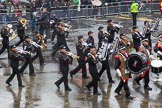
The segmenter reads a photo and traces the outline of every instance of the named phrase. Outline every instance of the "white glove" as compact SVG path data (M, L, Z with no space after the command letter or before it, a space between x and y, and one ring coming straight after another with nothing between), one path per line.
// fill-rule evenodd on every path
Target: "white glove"
M125 73L125 74L129 74L129 72L126 68Z
M70 52L69 53L68 51L68 55L71 56L74 54Z
M64 31L68 31L68 28L64 28Z
M157 51L158 54L161 55L162 55L162 52L161 51Z
M120 70L118 69L116 69L116 71L119 77L123 76L122 75Z
M153 60L158 59L152 55L149 56L151 60L152 58Z

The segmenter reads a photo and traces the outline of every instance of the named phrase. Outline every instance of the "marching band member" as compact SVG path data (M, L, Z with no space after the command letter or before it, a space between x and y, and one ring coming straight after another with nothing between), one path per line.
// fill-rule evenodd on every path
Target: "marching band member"
M94 45L94 36L93 38L94 34L92 31L89 31L88 33L88 37L86 41L87 44L90 45Z
M9 53L9 37L8 30L7 26L4 26L1 30L1 37L3 38L2 43L3 45L0 51L0 55L7 49Z
M111 19L107 21L107 32L110 33L110 37L109 35L108 38L109 43L112 43L114 41L115 33L115 32L118 33L118 31L119 31L117 27L115 27Z
M44 59L42 53L42 51L40 47L36 47L35 50L36 48L36 56L35 54L32 58L32 62L33 61L38 57L39 57L39 61L40 65L44 65ZM36 36L36 40L35 40L38 45L42 46L43 42L44 44L44 39L41 39L44 37L38 32L36 32L35 35Z
M51 16L50 21L54 21L53 22L51 27L53 28L52 38L51 36L51 41L54 41L56 34L56 30L57 22L58 24L61 20L60 19L56 14L57 13L53 13L52 18Z
M157 37L159 37L159 39L155 45L154 50L157 54L157 57L161 58L159 59L162 60L162 34L161 34Z
M68 55L67 56L67 51L65 46L63 45L62 45L59 47L60 51L59 61L60 63L60 71L61 71L63 75L60 79L55 82L55 84L58 88L59 89L60 88L60 84L63 82L64 82L65 90L66 91L71 91L71 89L68 84L68 78L69 64L73 63L72 62L72 58Z
M134 99L132 98L134 97L130 96L129 86L128 88L128 81L130 77L131 79L131 74L129 72L126 68L126 60L128 56L127 52L126 51L126 47L124 46L120 46L119 52L116 56L115 54L115 69L117 73L120 78L120 83L119 83L117 88L115 89L115 93L118 93L116 94L121 95L120 92L123 86L126 93L126 98L130 99Z
M149 46L152 48L152 46L151 33L152 32L149 26L146 31L145 37L143 38L147 38L149 42ZM147 24L148 23L150 23L148 21L144 21L144 28L142 29L145 29Z
M16 48L17 47L13 45L13 46L10 47L10 54L9 52L10 56L9 54L10 57L9 57L11 61L10 64L11 62L12 73L8 79L6 81L6 85L7 83L10 87L11 86L10 82L12 81L15 76L16 75L17 75L18 85L20 87L25 87L22 83L22 82L19 69L18 66L19 68L19 61L21 58L21 56L18 52Z
M141 43L142 36L138 30L138 27L136 26L134 26L132 27L133 31L132 36L134 47L137 53L139 47Z
M34 52L35 48L33 46L30 42L31 40L29 36L25 36L25 40L23 44L23 47L24 51L28 51L30 53L26 54L25 58L26 60L22 67L20 68L20 72L23 76L23 73L27 66L29 65L29 75L31 76L35 76L34 68L33 65L31 56L31 52Z
M99 30L98 35L98 41L99 39L98 44L98 50L102 45L102 41L105 37L103 29L105 28L102 26L101 26L97 29Z
M69 46L68 48L66 40L65 37L66 39L64 28L62 24L63 23L58 23L56 31L57 37L57 42L53 47L53 52L50 54L53 56L55 56L56 53L59 48L59 46L64 45L67 49L67 51L70 51Z
M82 34L81 36L78 36L78 42L76 44L77 56L79 56L78 62L79 64L75 69L70 72L71 79L72 77L73 79L73 75L75 75L81 68L82 70L82 78L89 78L87 75L86 65L85 54L85 47L87 47L83 44L85 43L83 39L83 38Z
M92 77L92 81L89 83L88 84L86 87L87 87L90 92L91 89L89 88L93 87L93 94L96 95L100 95L102 94L98 92L98 81L99 79L97 67L96 65L98 61L97 56L96 58L95 46L91 45L89 47L89 52L87 56L88 56L88 59L87 59L89 66L89 73L90 73Z
M17 34L20 40L14 45L19 46L24 40L25 35L26 23L26 19L22 18L18 20L17 27Z
M99 72L99 81L100 79L100 78L104 71L106 70L108 79L109 81L109 83L115 83L115 82L112 78L112 77L109 64L109 56L108 54L105 60L100 60L100 61L102 65L101 70Z
M151 86L150 88L149 85L149 73L150 67L148 67L144 72L140 73L141 74L134 79L134 80L138 85L142 85L140 84L140 80L144 79L144 84L145 82L144 87L144 88L148 90L152 90ZM149 66L150 62L151 48L151 46L150 48L148 41L149 43L148 39L144 39L142 40L142 44L143 45L139 46L139 50L137 51L141 52L146 55L147 59L147 63Z
M120 36L119 46L125 45L126 47L126 51L129 55L130 51L130 49L134 47L133 42L132 40L125 36L127 35L123 33L121 33Z
M40 34L44 36L44 32L46 34L46 38L47 38L47 31L48 25L49 15L49 11L48 13L47 8L43 8L41 12L40 20L39 18L37 21L40 25L40 26L39 30ZM45 44L47 40L45 39Z

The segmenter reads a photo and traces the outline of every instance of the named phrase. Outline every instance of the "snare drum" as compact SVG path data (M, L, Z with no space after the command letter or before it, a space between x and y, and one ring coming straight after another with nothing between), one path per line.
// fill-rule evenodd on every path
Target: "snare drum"
M144 54L140 52L135 52L137 53L130 54L126 61L126 66L129 71L133 74L138 74L142 72L147 69L148 65L147 62L147 58L145 54L144 56Z
M162 72L162 60L152 60L151 63L151 69L152 73L153 73L157 74Z

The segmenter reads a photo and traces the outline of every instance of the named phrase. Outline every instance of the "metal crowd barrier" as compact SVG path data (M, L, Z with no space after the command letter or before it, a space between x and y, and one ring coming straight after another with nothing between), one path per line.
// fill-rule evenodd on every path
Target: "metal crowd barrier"
M13 23L17 22L18 18L23 17L27 19L28 20L30 20L30 13L28 12L27 11L26 15L22 16L21 13L0 13L0 24L8 23L12 22Z
M124 6L121 2L120 4L113 6L114 5L110 6L94 7L93 6L80 9L82 10L78 12L77 9L73 9L61 10L52 10L51 12L51 16L54 12L55 13L60 17L64 19L70 18L68 19L75 18L80 18L85 17L85 18L89 17L104 16L114 15L123 14L128 14L130 13L129 8L130 8L130 4L128 3L129 4L124 4ZM138 12L143 13L159 12L159 4L157 3L145 3L144 7L143 5L142 7L140 11Z
M130 3L125 4L127 3L118 2L118 4L116 5L108 5L106 6L104 5L100 7L89 6L82 6L81 11L77 11L77 10L74 6L70 7L64 7L61 11L61 9L58 10L51 8L50 16L52 16L53 12L54 13L58 14L56 15L63 19L67 19L69 20L73 18L84 18L100 16L102 17L103 16L115 15L122 14L128 14L130 13L129 9L130 7ZM159 3L143 3L145 4L141 9L139 12L144 13L159 12ZM12 22L16 22L18 18L16 15L18 13L12 13L9 15L8 15L5 13L0 13L0 23ZM31 13L27 12L25 18L30 21L30 14ZM40 11L40 9L37 10Z

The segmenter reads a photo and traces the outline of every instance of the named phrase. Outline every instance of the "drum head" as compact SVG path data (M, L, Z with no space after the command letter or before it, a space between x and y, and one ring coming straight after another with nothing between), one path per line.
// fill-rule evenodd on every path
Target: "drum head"
M129 56L126 61L127 68L130 72L134 74L138 74L144 71L147 67L145 62L147 61L145 60L143 55L137 54L133 54Z
M152 60L151 62L151 66L157 68L162 67L162 60Z

